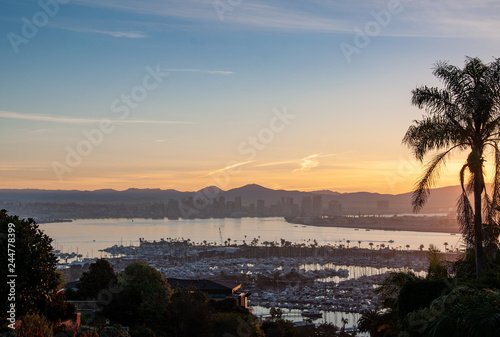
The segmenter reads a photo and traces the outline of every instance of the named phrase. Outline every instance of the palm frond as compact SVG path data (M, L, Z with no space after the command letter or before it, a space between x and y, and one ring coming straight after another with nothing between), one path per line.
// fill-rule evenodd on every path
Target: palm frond
M492 200L489 196L486 190L485 191L483 198L483 213L485 214L486 222L489 223L493 221L494 213L493 205Z
M453 108L453 104L451 101L450 93L445 90L439 89L434 87L422 86L412 91L412 98L411 103L421 109L425 108L428 113L433 114L439 114L444 112L448 109Z
M439 176L441 167L445 164L445 157L455 148L452 148L435 156L426 166L424 173L420 178L416 185L416 186L412 195L412 199L413 211L416 213L424 206L430 194L431 189L435 182Z
M461 194L457 201L457 220L460 226L460 228L465 240L469 245L473 245L475 241L474 240L474 212L471 205L466 192L464 188Z
M500 106L500 58L497 58L489 64L488 72L485 81L487 85L491 90L493 100L496 106Z
M492 202L492 208L495 209L500 205L500 151L496 143L495 143L493 147L494 147L494 169L495 171L492 184L493 189Z
M449 119L441 116L428 116L419 121L415 121L408 129L403 138L402 143L411 148L416 159L422 162L425 155L429 152L448 148L452 146L465 149L468 145L469 141L466 136L466 131L458 124L456 124Z
M455 66L449 64L446 62L440 61L436 63L433 73L437 78L441 79L444 83L446 87L447 91L455 96L464 96L467 78L464 75L463 70Z
M465 173L468 168L468 166L466 162L462 167L459 173L459 179L461 187L463 193L467 193L465 186Z

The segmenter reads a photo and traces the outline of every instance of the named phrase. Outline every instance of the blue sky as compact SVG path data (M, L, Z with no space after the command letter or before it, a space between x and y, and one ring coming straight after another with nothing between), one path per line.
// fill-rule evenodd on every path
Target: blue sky
M488 62L500 55L500 7L498 1L275 1L226 0L166 1L97 0L51 1L7 1L0 4L0 122L1 188L97 189L102 188L173 188L192 191L214 183L225 189L255 182L274 188L314 190L405 192L410 190L421 169L401 142L406 128L423 113L410 105L411 90L420 85L440 85L432 75L432 65L440 59L461 66L466 56L477 56ZM149 70L158 68L166 76L133 107L125 118L111 106L117 100L123 109L122 97L140 89ZM99 121L112 119L112 130L90 146L83 131L99 130ZM266 134L277 110L294 116L283 128ZM442 178L443 185L456 184L457 168L462 159L459 155ZM248 138L268 135L265 143L250 146ZM38 23L37 32L26 35L25 21ZM68 161L68 152L79 150L80 160ZM341 47L347 45L357 49L347 58ZM360 43L358 31L368 34L369 42ZM252 157L243 150L255 149ZM235 166L239 171L223 169Z

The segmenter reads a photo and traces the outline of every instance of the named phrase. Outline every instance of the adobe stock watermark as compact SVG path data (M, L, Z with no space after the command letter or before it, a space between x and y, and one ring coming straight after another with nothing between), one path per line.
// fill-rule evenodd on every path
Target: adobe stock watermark
M341 52L349 65L352 61L352 56L355 54L360 54L362 50L368 47L374 37L378 36L386 26L387 27L392 21L394 16L402 12L403 8L402 2L407 2L413 0L388 0L386 7L386 9L377 10L372 10L370 13L374 20L369 21L361 28L357 26L353 28L354 34L352 43L342 42L339 45Z
M64 175L70 173L83 162L83 159L91 154L95 148L100 146L103 143L105 136L110 134L114 131L116 127L115 123L126 120L132 110L136 109L148 96L148 92L157 88L170 73L163 71L158 64L155 69L149 67L145 67L146 73L142 79L142 83L132 88L129 93L122 94L120 97L112 101L110 107L111 112L121 115L114 119L103 118L99 121L98 126L89 130L85 129L82 131L83 137L74 147L68 145L65 147L66 153L64 164L58 161L53 161L51 165L56 176L59 181L63 181Z
M385 172L384 176L387 183L392 194L396 191L396 185L400 183L405 182L408 178L413 177L416 175L418 176L421 169L420 165L414 161L400 157L398 167L393 171Z
M286 128L296 117L296 115L289 113L285 106L281 111L277 109L273 109L273 114L266 126L262 128L254 134L248 136L245 140L241 141L237 147L237 151L241 158L240 160L230 160L224 168L210 173L210 177L214 185L223 190L229 186L232 177L238 175L241 171L242 163L249 163L255 160L259 152L263 151L275 138L276 134L283 132ZM179 204L179 210L183 218L199 215L200 211L209 205L209 200L217 197L219 190L213 190L203 189L195 194L193 198L194 202L194 207L183 203L182 200Z
M15 53L19 54L19 47L22 45L28 44L32 39L36 37L40 29L44 27L49 23L50 19L55 17L60 12L60 6L69 3L69 0L39 0L37 3L40 8L40 10L34 13L31 19L24 17L20 18L23 24L19 35L13 32L8 33L7 37Z
M224 21L224 20L226 13L232 13L236 7L240 6L244 1L245 0L214 0L213 5L214 9L218 16L220 21Z
M8 231L7 238L7 270L6 281L8 289L7 296L8 309L6 313L7 315L8 327L14 330L16 322L16 281L17 277L16 266L16 229L14 223L9 223L7 233Z

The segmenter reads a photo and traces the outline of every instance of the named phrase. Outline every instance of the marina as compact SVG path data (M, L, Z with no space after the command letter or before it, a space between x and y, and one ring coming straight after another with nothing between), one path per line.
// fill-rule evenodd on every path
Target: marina
M55 239L54 245L61 257L66 257L61 263L67 267L74 265L87 265L98 257L106 257L118 272L133 261L143 261L159 270L165 277L189 279L208 279L240 282L244 290L253 293L248 302L256 317L267 318L271 308L280 308L285 318L297 322L333 323L341 326L345 316L348 321L346 327L355 328L357 319L363 310L376 308L379 300L374 290L390 272L411 271L420 276L425 276L428 263L426 250L430 243L448 251L445 258L454 259L458 253L453 253L459 245L459 237L444 233L415 232L408 236L396 231L360 230L349 228L317 227L295 227L279 218L264 219L245 218L241 219L165 220L124 219L116 220L77 220L70 223L59 223L42 224L44 230Z

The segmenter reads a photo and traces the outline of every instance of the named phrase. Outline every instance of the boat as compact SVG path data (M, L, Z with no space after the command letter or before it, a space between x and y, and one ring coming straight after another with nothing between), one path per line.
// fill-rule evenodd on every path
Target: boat
M391 243L394 243L394 240L390 240L387 242Z
M305 310L300 314L305 317L318 318L322 317L324 315L321 312L316 309L307 309L309 310Z

